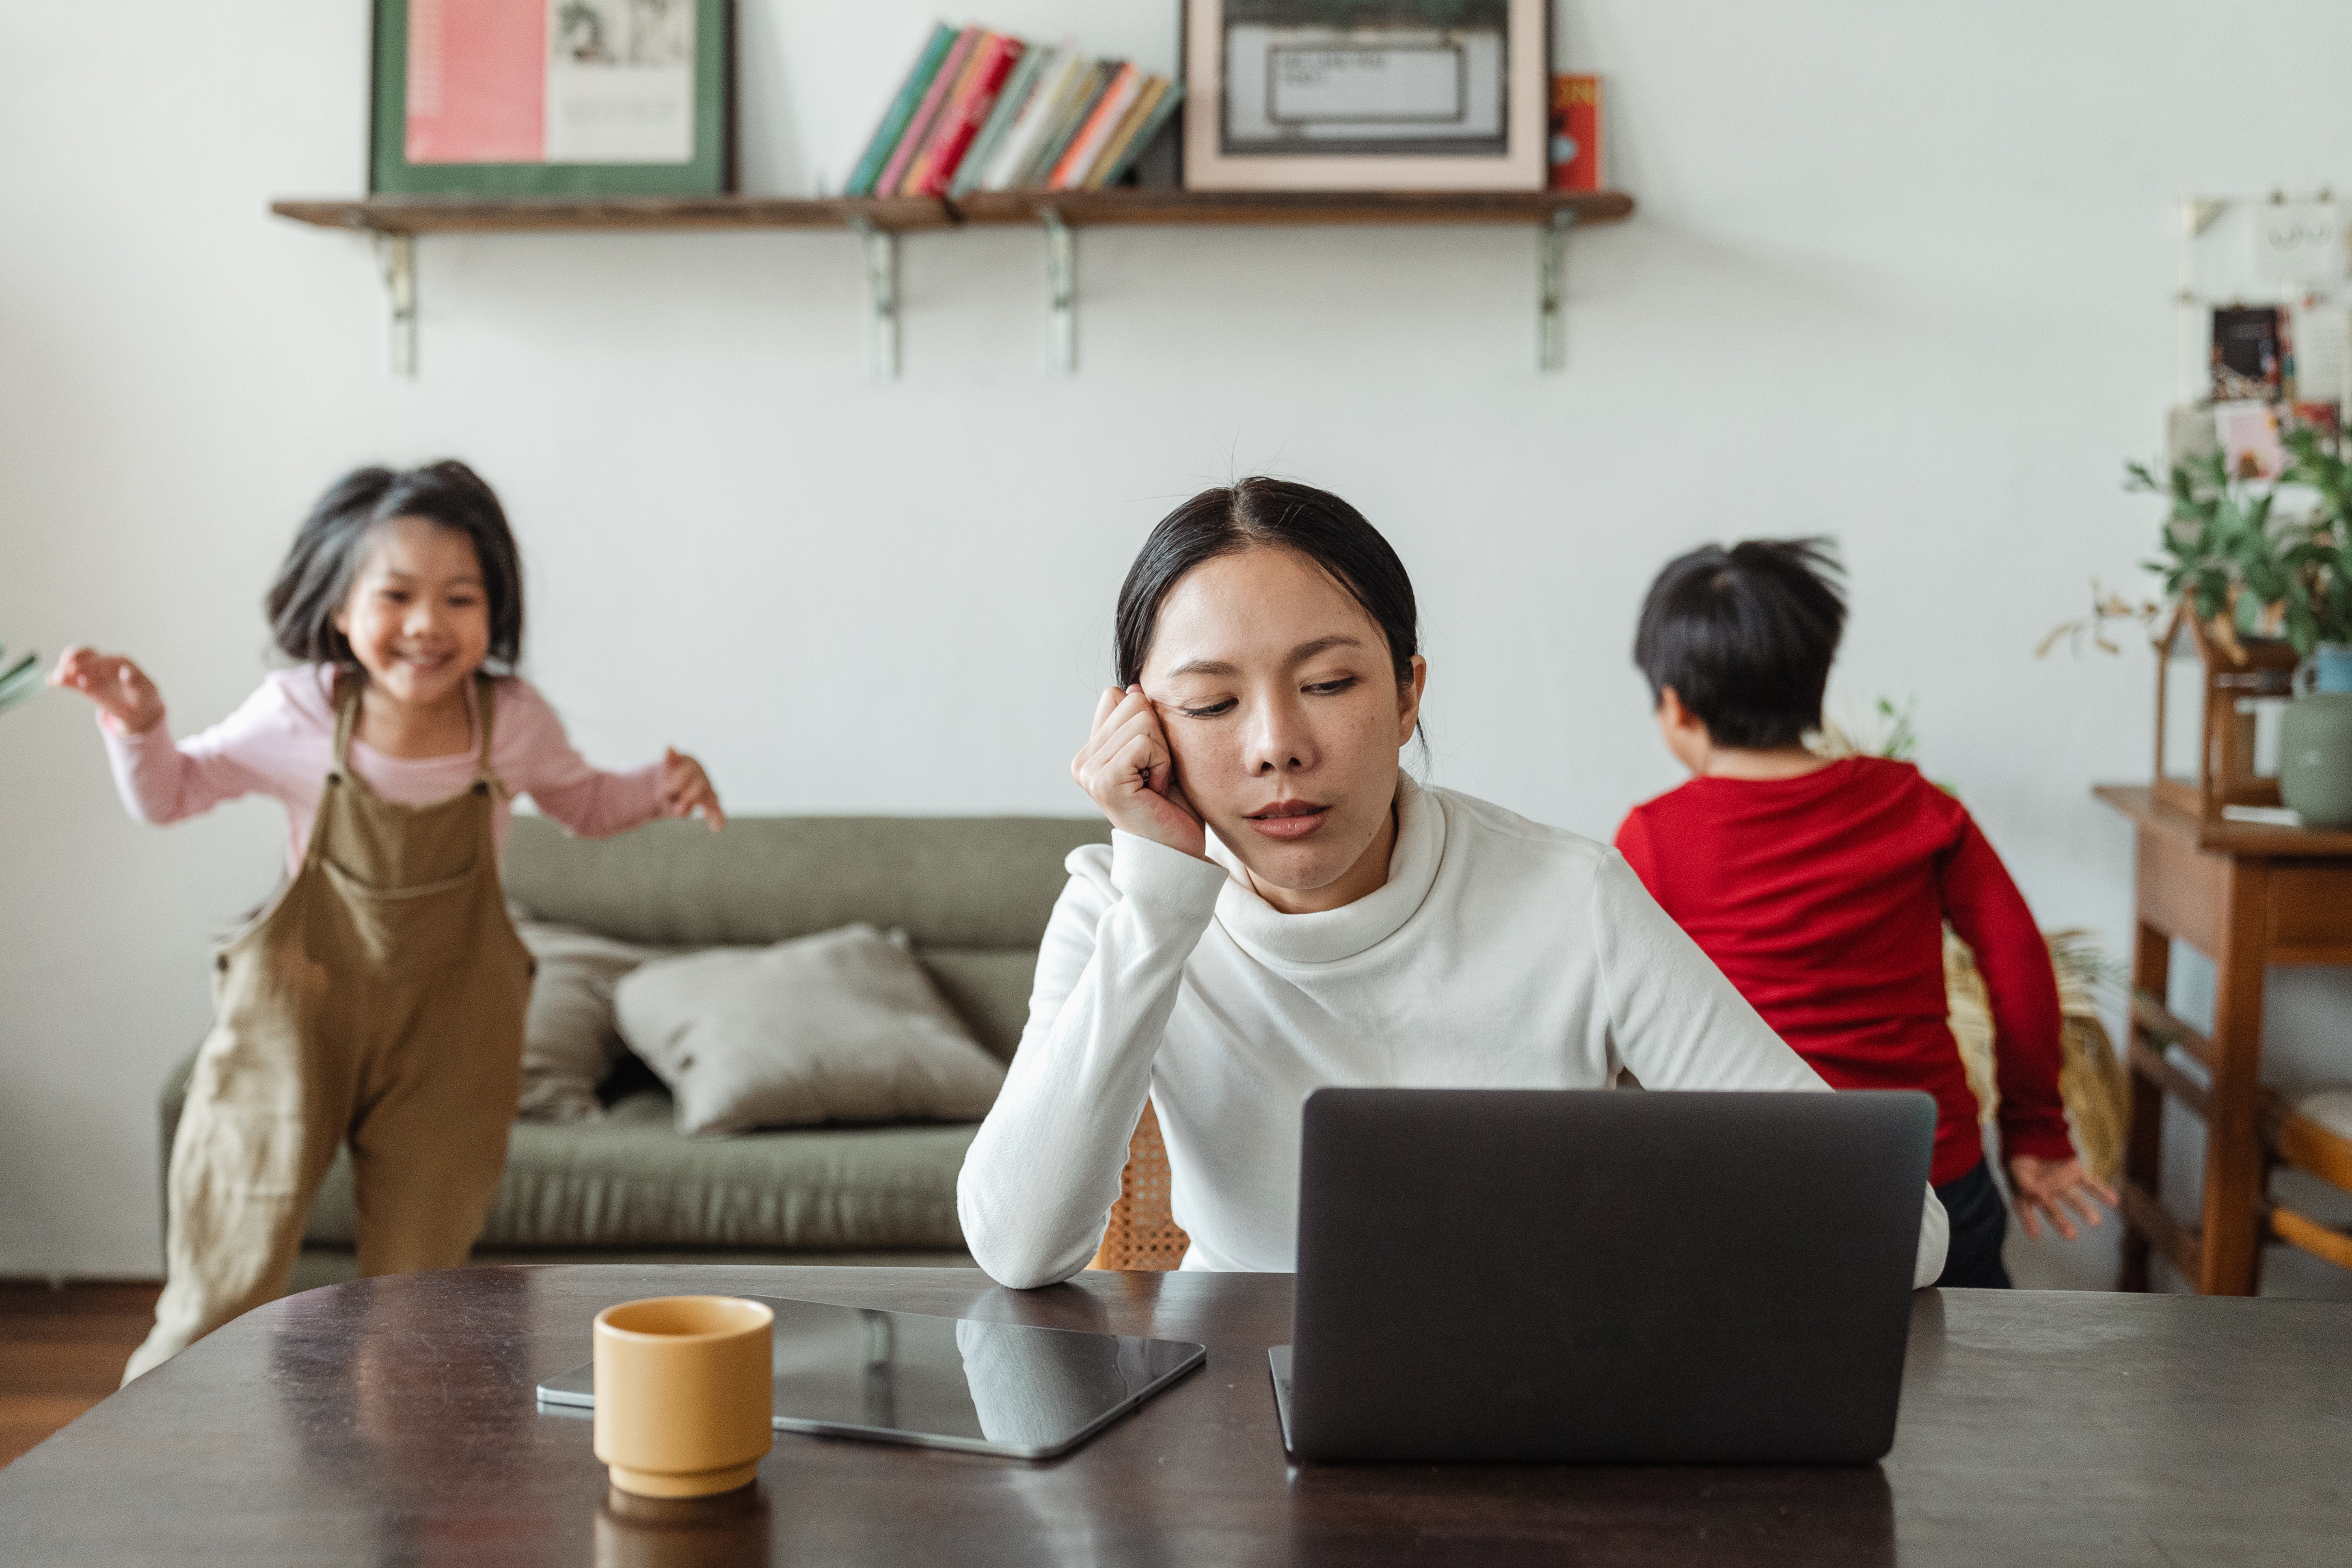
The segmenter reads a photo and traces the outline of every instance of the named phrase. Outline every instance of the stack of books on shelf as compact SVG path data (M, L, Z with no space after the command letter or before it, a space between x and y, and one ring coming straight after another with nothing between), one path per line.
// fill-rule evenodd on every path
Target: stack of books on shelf
M1066 44L1048 48L973 26L958 30L943 24L935 27L844 188L847 196L961 196L984 191L1102 189L1118 182L1164 126L1182 98L1182 87L1123 61L1088 58Z

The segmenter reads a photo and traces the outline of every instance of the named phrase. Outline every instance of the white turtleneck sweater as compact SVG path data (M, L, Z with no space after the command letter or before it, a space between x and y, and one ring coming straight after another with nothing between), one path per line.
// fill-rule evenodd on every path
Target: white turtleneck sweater
M1057 1282L1084 1268L1099 1242L1146 1095L1154 1100L1171 1165L1172 1214L1192 1237L1184 1268L1287 1272L1294 1268L1302 1100L1318 1086L1603 1089L1625 1068L1648 1089L1828 1089L1654 902L1616 850L1451 791L1422 789L1402 778L1389 879L1377 892L1329 912L1282 914L1252 892L1229 850L1211 836L1212 863L1127 833L1076 851L1041 949L1027 1026L999 1097L972 1143L959 1179L959 1212L967 1245L991 1277L1016 1289ZM1943 1268L1948 1221L1927 1191L1914 1282L1930 1284Z

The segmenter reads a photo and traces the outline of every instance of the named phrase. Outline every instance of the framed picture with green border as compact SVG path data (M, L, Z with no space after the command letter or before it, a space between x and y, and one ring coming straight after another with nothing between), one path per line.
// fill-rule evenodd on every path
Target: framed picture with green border
M454 195L709 195L735 189L734 0L375 0L372 80L371 186L374 193Z

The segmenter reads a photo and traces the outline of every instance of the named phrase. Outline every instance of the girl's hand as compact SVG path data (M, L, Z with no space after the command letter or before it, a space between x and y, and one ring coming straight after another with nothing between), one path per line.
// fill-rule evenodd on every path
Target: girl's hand
M1088 741L1073 760L1072 775L1117 828L1205 859L1205 827L1200 816L1191 805L1176 778L1174 760L1154 705L1137 685L1126 689L1109 688L1099 700Z
M2116 1193L2084 1170L2078 1159L2056 1161L2021 1155L2007 1161L2017 1215L2029 1238L2040 1238L2038 1216L2045 1217L2061 1237L2071 1242L2078 1236L2068 1212L2069 1207L2091 1227L2101 1224L2101 1216L2092 1199L2095 1195L2111 1208L2117 1204Z
M67 649L47 679L49 686L79 691L97 704L110 727L122 735L136 735L152 729L164 718L164 705L157 689L129 658L105 654L77 645Z
M692 757L669 749L665 752L660 780L660 797L665 816L685 817L699 810L714 833L723 826L725 819L717 794L700 764Z

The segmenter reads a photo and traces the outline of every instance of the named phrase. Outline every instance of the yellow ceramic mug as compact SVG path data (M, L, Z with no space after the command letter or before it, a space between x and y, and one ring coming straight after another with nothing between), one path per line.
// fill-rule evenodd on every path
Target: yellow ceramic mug
M599 1312L593 1323L593 1452L607 1466L612 1486L635 1495L659 1498L700 1497L749 1485L772 1442L772 1312L757 1302L727 1297L681 1296L635 1300Z

